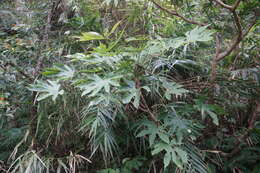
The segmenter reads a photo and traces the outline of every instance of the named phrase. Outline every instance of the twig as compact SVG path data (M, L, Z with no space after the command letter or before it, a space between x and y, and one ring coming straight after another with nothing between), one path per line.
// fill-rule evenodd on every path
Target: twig
M235 12L237 11L233 11L232 13L235 20L235 23L240 37L241 36L242 38L242 28L240 19L237 13Z
M254 111L252 116L251 119L250 118L248 125L249 123L248 128L249 129L253 129L255 120L256 120L257 116L260 116L260 101L257 101L255 111Z
M238 45L244 38L249 32L254 25L255 25L256 21L256 19L254 19L254 21L250 24L246 30L242 31L241 23L240 22L239 18L236 13L237 12L233 12L235 21L238 31L238 35L231 45L230 46L230 47L225 50L227 51L225 51L220 54L219 55L217 59L217 61L219 61L223 59L231 53Z
M234 4L233 6L228 5L223 2L220 0L212 0L221 6L233 12L234 12L239 5L241 1L242 0L237 0Z
M142 110L143 111L148 113L150 118L151 118L157 125L159 121L157 119L153 113L150 109L147 103L146 102L146 101L141 91L140 85L141 87L140 81L137 77L135 80L136 84L136 88L140 89L140 93L141 101L140 105L138 109ZM143 106L144 108L141 107Z
M235 66L237 62L240 55L239 51L238 53L236 53L234 60L229 69L231 71L235 69Z
M240 152L241 150L240 146L241 142L242 142L246 139L247 139L250 134L249 135L250 131L254 128L254 123L258 115L259 117L260 113L260 103L258 100L256 103L256 106L248 123L248 130L241 136L237 138L237 142L233 145L236 146L230 153L225 153L223 152L221 153L223 157L231 158L232 157L236 154Z
M221 6L227 9L231 10L233 7L229 5L226 4L220 0L212 0Z
M220 52L221 47L220 46L219 34L217 34L216 37L216 51L215 56L212 62L211 69L212 69L211 76L211 82L215 81L216 77L217 65L218 59Z
M188 23L189 23L201 26L206 26L209 25L205 23L201 23L187 18L183 16L176 11L170 10L162 6L157 2L155 0L151 0L151 1L155 6L171 15L175 16L180 18Z
M139 92L141 92L140 95L141 98L146 109L141 109L144 111L148 113L150 118L157 124L159 123L159 122L153 113L150 109L146 102L146 101L141 91Z
M6 173L8 173L8 170L5 169L6 166L5 166L3 161L0 160L0 171L2 171Z
M232 9L232 11L235 11L239 5L241 1L242 0L237 0L233 6Z

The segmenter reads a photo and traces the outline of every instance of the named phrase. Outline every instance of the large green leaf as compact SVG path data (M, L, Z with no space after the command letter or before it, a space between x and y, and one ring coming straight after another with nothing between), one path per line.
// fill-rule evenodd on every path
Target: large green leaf
M178 146L174 146L171 144L161 143L161 142L154 145L154 149L152 151L152 155L154 155L160 153L164 151L165 152L164 157L164 167L167 168L171 161L176 164L179 168L183 168L184 164L186 164L188 163L188 159L187 152L183 150L179 147Z
M85 84L81 84L79 87L83 90L82 95L83 96L87 94L89 94L90 97L94 96L98 93L102 91L103 88L106 93L110 93L111 87L111 86L118 87L121 85L119 84L118 80L123 77L121 76L116 76L105 78L101 78L101 77L97 75L94 75L87 78L91 81L89 83Z
M79 37L79 41L85 41L98 40L102 40L106 39L105 37L100 34L96 32L83 32L81 36L77 37L78 39Z
M214 109L215 109L214 105L206 104L203 103L203 100L199 99L196 99L195 102L196 104L194 106L196 109L200 111L203 119L204 119L206 115L209 115L211 118L214 124L219 125L219 122L218 117L216 113L214 113Z
M150 121L144 121L146 122L142 123L142 127L143 125L146 126L146 129L144 129L138 133L136 137L142 137L148 135L149 135L149 145L152 146L155 142L155 140L158 132L159 134L160 130L156 125L157 124L153 124L155 123Z
M164 155L164 161L163 162L164 164L164 168L168 167L168 165L169 165L171 160L172 160L171 154L172 153L168 152Z
M160 78L160 80L162 83L162 85L164 88L166 90L164 95L166 99L171 100L171 96L174 95L177 97L182 96L187 93L189 92L189 91L183 88L182 85L180 85L174 82L169 82L164 78Z
M62 80L69 79L73 78L75 71L74 69L66 65L57 65L59 64L56 65L52 68L48 68L42 73L45 75L57 77L59 79L64 79Z
M38 81L37 84L34 84L30 85L28 89L32 91L35 91L39 93L39 96L37 98L38 101L42 100L48 97L52 97L52 100L55 101L58 96L58 95L62 95L64 92L64 90L60 90L60 87L61 85L55 81L47 80L47 82Z
M202 26L204 27L197 27L190 31L185 34L186 35L186 39L187 43L194 43L198 41L208 41L212 40L212 36L213 32L209 30L207 30L207 26Z
M129 103L133 100L133 103L134 107L138 109L139 107L140 102L141 90L142 89L147 90L145 91L150 92L150 90L148 86L144 86L139 88L136 88L135 83L134 81L127 81L128 87L124 89L120 90L124 92L125 92L124 97L123 95L122 101L124 104L128 104Z

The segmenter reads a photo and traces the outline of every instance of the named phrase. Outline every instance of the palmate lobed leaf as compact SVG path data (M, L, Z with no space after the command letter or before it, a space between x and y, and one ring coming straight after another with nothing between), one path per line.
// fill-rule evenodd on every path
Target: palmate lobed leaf
M197 27L192 30L187 32L185 35L186 35L186 39L187 43L194 43L198 41L208 41L212 40L212 36L213 32L208 30L207 29L208 26L204 26L202 27Z
M163 159L164 167L164 168L168 167L170 163L170 162L172 159L171 153L169 152L167 152L164 156L164 161Z
M64 92L64 90L60 90L61 85L55 81L47 80L47 82L38 81L37 84L33 84L28 87L29 90L38 92L39 94L38 98L37 96L37 101L40 101L46 98L51 97L54 102L58 96L58 95L62 95Z
M128 87L124 89L123 89L120 91L127 93L123 96L122 101L125 105L126 104L130 103L133 99L134 100L133 103L134 107L137 109L139 108L141 92L141 89L143 89L147 91L147 92L151 92L150 88L147 86L143 86L140 88L136 88L135 83L134 81L126 81L128 85Z
M219 125L219 122L217 114L213 111L219 107L215 107L214 105L209 104L205 104L201 101L203 100L197 99L195 101L196 105L195 103L194 108L195 108L199 111L201 112L202 119L204 119L206 115L209 115L210 116L212 120L215 125Z
M152 155L158 154L159 153L163 151L169 152L168 153L173 151L171 145L164 143L160 142L156 144L155 144L154 148L151 153L152 153Z
M136 109L138 109L140 101L140 89L132 88L131 87L128 91L128 93L123 97L122 101L125 105L126 104L130 103L133 98L134 100L133 104Z
M83 35L76 37L80 39L78 40L83 42L84 41L101 40L107 39L105 37L100 34L96 32L84 32L81 34Z
M155 155L159 153L164 151L165 152L164 157L164 166L165 168L169 166L170 162L173 161L178 167L182 169L185 164L188 163L188 156L187 152L182 149L181 148L177 146L173 146L170 144L168 144L160 142L155 145L153 150L152 151L152 155Z
M168 137L167 133L163 133L161 132L159 133L158 134L159 138L163 141L168 144L169 142L170 144L169 135Z
M146 126L146 129L145 129L138 133L136 137L140 137L144 136L149 135L149 145L152 146L155 142L155 138L156 140L157 135L160 131L160 128L157 127L155 123L154 125L154 123L149 121L146 121L140 125L142 126Z
M182 85L180 85L174 82L169 82L165 79L163 78L158 79L162 82L163 89L164 88L166 90L164 96L165 94L166 99L171 100L171 96L174 95L177 97L179 96L183 96L185 94L189 92L189 91L183 88L182 89Z
M75 71L74 69L66 65L57 65L59 64L56 65L52 68L47 68L43 73L44 75L49 76L57 77L58 79L65 80L73 78Z
M89 76L88 79L92 82L90 82L86 84L82 84L79 86L82 90L83 88L82 96L89 94L90 97L92 97L98 94L103 88L106 93L110 93L111 86L117 87L121 86L120 85L118 81L118 80L123 77L122 75L105 78L101 78L101 77L97 75L92 75L94 76Z

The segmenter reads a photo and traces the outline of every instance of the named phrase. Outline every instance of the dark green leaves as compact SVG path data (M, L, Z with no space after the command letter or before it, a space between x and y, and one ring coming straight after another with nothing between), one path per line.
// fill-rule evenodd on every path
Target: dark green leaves
M182 86L174 82L169 82L164 78L160 78L160 80L162 83L162 85L165 89L166 90L164 95L166 99L171 100L172 96L172 95L178 97L180 97L189 92L187 91L189 90L187 90L183 88L182 87Z
M150 121L146 121L142 123L141 122L141 126L145 126L145 129L141 130L137 135L137 137L141 137L148 136L149 140L149 144L152 149L152 155L155 155L159 153L165 153L164 156L164 167L167 168L171 161L175 164L180 168L183 168L184 166L188 161L187 153L180 147L182 143L177 141L175 134L170 131L168 131L168 129L165 124L158 126L154 123ZM170 125L174 127L174 124ZM182 135L181 133L178 135Z
M127 82L129 86L126 88L121 90L121 91L127 93L123 95L122 101L124 104L128 104L129 103L133 100L133 103L134 107L138 109L140 103L141 91L143 89L147 91L147 92L151 92L150 91L149 87L145 86L144 86L140 88L136 88L135 83L134 81L127 81Z
M179 168L183 168L184 164L188 163L188 159L187 152L186 152L182 149L179 147L168 144L163 143L159 143L154 146L154 150L152 151L152 155L158 154L159 153L163 151L165 152L163 162L164 160L164 165L165 169L169 165L171 161L176 164Z
M201 115L203 119L204 119L206 115L210 116L210 117L212 120L214 124L219 125L219 122L217 114L214 112L217 108L216 106L208 104L204 104L202 100L198 99L194 102L197 104L194 105L194 109L195 108L202 113L201 114Z

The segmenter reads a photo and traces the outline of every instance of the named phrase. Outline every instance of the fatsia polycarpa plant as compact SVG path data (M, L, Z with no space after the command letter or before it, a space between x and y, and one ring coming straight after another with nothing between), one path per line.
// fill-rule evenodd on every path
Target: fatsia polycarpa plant
M176 165L179 169L186 169L191 164L189 153L183 145L188 144L185 140L192 141L197 137L193 132L192 120L189 120L177 114L174 108L168 108L170 103L175 102L184 101L191 91L184 89L182 85L170 78L166 71L161 71L154 72L153 68L154 62L158 59L152 59L157 53L163 54L173 49L187 48L190 43L196 43L196 41L210 41L212 32L206 32L206 26L187 32L186 37L178 38L157 39L149 41L140 52L113 51L107 49L101 42L98 48L88 54L78 54L66 56L76 63L72 69L66 65L53 67L46 70L43 74L50 78L50 77L58 82L47 81L48 83L41 82L35 85L31 85L30 89L44 95L37 100L41 100L50 96L54 99L60 99L56 96L63 94L62 85L65 85L62 79L66 79L66 83L68 82L73 86L80 89L82 93L81 96L87 99L88 104L82 113L82 117L79 129L83 134L88 134L92 151L91 157L98 151L103 152L103 158L114 157L114 154L118 152L122 146L118 141L117 133L118 124L121 119L130 119L131 114L140 113L139 118L134 120L138 125L139 132L136 137L145 139L148 135L149 144L147 149L151 149L151 155L164 155L163 160L165 170L171 162ZM203 117L205 112L209 114L215 124L218 124L218 118L216 114L210 111L212 109L204 105L201 107L194 107L193 112L201 111ZM92 33L86 33L80 37L80 41L101 40L101 35ZM156 94L160 99L156 100L151 103L148 98ZM126 71L122 68L122 64L127 64L132 70ZM78 62L83 62L81 69L77 70ZM206 166L202 167L205 171ZM153 81L156 81L156 87ZM179 63L176 60L175 64ZM153 77L153 80L148 79Z

